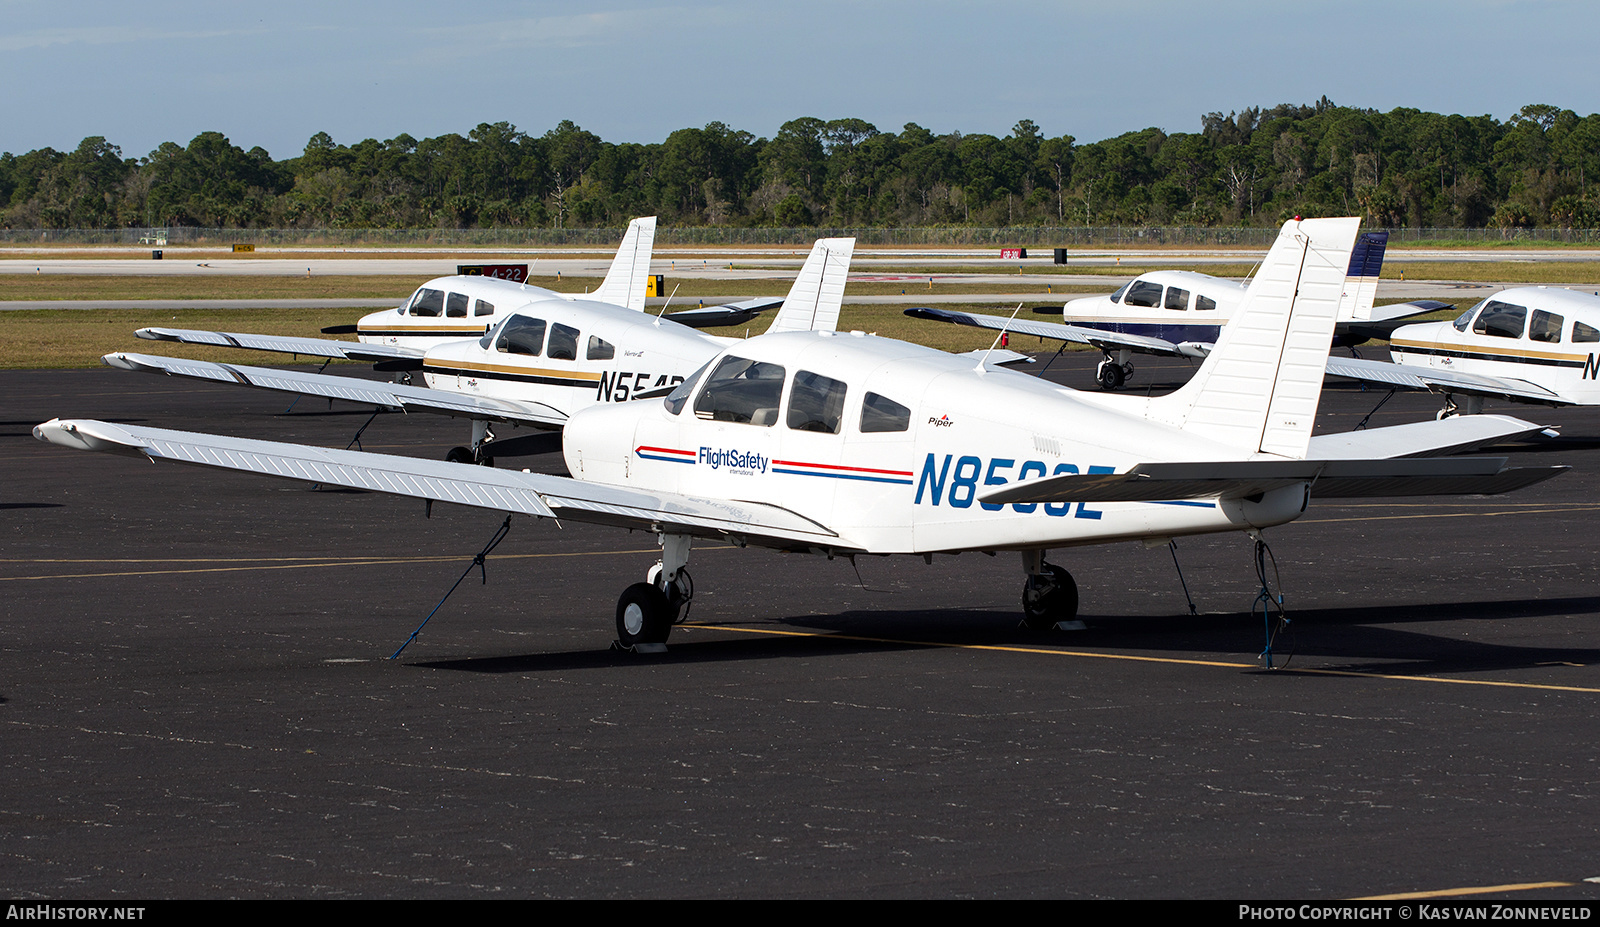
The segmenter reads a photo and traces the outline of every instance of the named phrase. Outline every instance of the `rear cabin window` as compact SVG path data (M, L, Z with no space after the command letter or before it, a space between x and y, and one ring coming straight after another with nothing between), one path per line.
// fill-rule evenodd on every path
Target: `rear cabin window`
M614 347L608 342L596 336L590 336L587 345L586 360L608 360L614 358Z
M1166 291L1164 303L1164 308L1171 310L1177 310L1181 311L1187 309L1190 295L1189 291L1171 286Z
M844 382L803 370L796 373L787 411L787 425L789 429L831 434L839 434L847 387Z
M868 392L864 397L859 431L866 433L902 432L909 430L910 410L906 407L879 394Z
M1524 330L1528 310L1522 306L1498 302L1490 302L1485 306L1473 326L1474 332L1488 336L1510 338L1520 338Z
M564 360L575 360L578 340L580 336L579 330L557 323L552 325L546 355L549 359Z
M777 420L786 368L778 365L728 355L716 366L693 406L696 416L703 419L771 427Z
M1581 322L1575 322L1573 327L1572 342L1600 342L1600 330Z
M469 298L466 294L456 293L449 293L446 302L446 316L453 318L464 318L468 316Z
M411 316L436 317L442 313L444 306L444 291L422 288L417 291L412 300L408 311Z
M1563 316L1541 310L1535 310L1532 314L1528 332L1530 340L1548 343L1556 343L1560 341L1565 322Z
M474 306L474 316L489 316L494 314L495 306L491 303L480 299L475 301Z
M1124 300L1124 305L1138 307L1154 308L1161 303L1163 288L1160 284L1144 281L1135 281L1130 286Z
M506 353L533 356L539 356L542 351L546 325L545 320L521 316L512 316L501 326L495 343L497 350Z
M1195 311L1209 311L1214 310L1218 307L1215 301L1201 295L1197 295L1195 302Z

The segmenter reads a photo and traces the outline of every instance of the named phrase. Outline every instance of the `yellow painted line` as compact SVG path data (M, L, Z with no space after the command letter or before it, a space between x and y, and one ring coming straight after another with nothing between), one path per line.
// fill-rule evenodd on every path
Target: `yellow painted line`
M74 560L0 561L6 563L219 563L227 564L236 563L248 565L200 567L181 569L155 569L33 575L0 577L0 581L54 580L85 578L124 577L308 569L333 567L458 562L468 559L458 554L429 557L387 558L271 558L251 560L156 560L148 561L126 560ZM496 561L660 553L658 547L636 550L497 555L491 555L488 559Z
M1355 898L1350 900L1361 901L1382 901L1442 898L1465 895L1473 895L1555 888L1573 887L1579 883L1551 881L1549 882L1519 883L1491 886L1468 887L1453 889L1390 894Z
M1301 524L1325 524L1395 520L1455 518L1473 518L1518 515L1569 514L1600 509L1600 504L1578 508L1565 507L1541 509L1481 511L1361 516L1338 518L1310 519L1303 518L1296 521Z
M1259 664L1174 658L1003 645L968 644L883 638L832 633L798 631L701 624L689 622L680 627L793 637L811 637L838 640L938 648L1020 653L1134 662L1240 669L1257 669ZM1419 676L1413 676L1321 669L1302 668L1277 670L1281 673L1327 675L1408 682L1423 682L1600 694L1600 688Z

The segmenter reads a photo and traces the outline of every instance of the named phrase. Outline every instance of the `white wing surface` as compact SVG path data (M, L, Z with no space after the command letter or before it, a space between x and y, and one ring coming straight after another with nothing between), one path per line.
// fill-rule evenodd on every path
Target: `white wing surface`
M52 420L35 427L35 438L65 447L151 458L459 504L500 511L715 539L741 546L751 544L781 549L850 551L859 550L822 525L777 506L630 489L555 476L404 457L106 423L98 420Z
M1332 375L1403 388L1432 390L1436 392L1483 396L1514 401L1562 406L1575 403L1547 389L1524 380L1400 365L1376 360L1329 357L1327 372Z
M237 348L361 361L376 361L421 358L425 352L416 348L349 342L312 338L151 327L136 330L137 337L147 340Z
M476 396L435 389L347 377L268 368L134 354L118 353L102 357L105 364L121 369L248 386L267 390L348 401L402 411L421 411L479 420L512 422L555 429L564 425L568 415L548 405Z
M1094 346L1104 350L1125 348L1136 352L1156 355L1205 357L1206 346L1186 343L1181 345L1159 338L1112 332L1067 324L932 308L905 309L904 314L910 317L1034 336Z

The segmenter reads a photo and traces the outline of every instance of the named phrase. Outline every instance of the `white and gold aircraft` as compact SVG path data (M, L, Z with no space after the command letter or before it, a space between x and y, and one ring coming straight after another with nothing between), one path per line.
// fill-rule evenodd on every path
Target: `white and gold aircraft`
M721 350L729 341L635 309L566 295L550 296L541 293L517 303L503 297L497 323L477 338L444 340L427 351L389 358L379 368L420 370L427 386L383 382L354 377L126 353L107 354L103 360L108 366L373 405L377 409L434 412L473 420L470 444L450 450L449 460L492 463L492 422L547 429L560 429L575 412L590 405L622 402L668 391ZM769 326L769 332L833 330L837 325L855 239L819 239ZM238 346L282 351L299 350L273 338L246 342L245 336L227 334ZM518 285L479 276L452 279L491 287L514 288ZM342 344L347 357L365 347L312 339L290 339L315 345ZM220 334L186 332L186 340L198 342L196 335Z
M923 557L965 551L1016 551L1026 576L1021 597L1026 622L1041 629L1072 619L1078 608L1077 584L1066 570L1047 561L1050 551L1082 545L1236 531L1255 534L1299 518L1312 498L1505 492L1554 476L1562 468L1506 469L1504 458L1416 457L1538 429L1500 416L1479 416L1312 437L1324 367L1358 219L1293 220L1286 224L1228 328L1188 385L1162 398L1081 392L924 347L852 332L788 330L729 344L658 402L592 403L566 420L563 451L572 478L91 421L52 420L34 429L39 439L69 447L161 459L646 531L659 539L663 560L644 581L624 589L616 608L616 635L625 646L662 644L693 589L686 571L693 543L756 546L827 555L902 554Z

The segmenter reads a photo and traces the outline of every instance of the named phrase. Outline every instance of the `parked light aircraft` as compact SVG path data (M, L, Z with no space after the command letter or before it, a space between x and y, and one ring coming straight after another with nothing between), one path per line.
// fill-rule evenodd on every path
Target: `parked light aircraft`
M1441 416L1481 412L1485 397L1553 406L1600 404L1600 296L1552 286L1510 288L1479 302L1452 321L1417 323L1395 330L1390 343L1394 364L1368 360L1329 358L1328 373L1394 386L1433 390L1446 396Z
M1045 559L1051 549L1126 540L1163 541L1180 535L1261 530L1296 520L1313 497L1505 492L1548 478L1564 468L1506 469L1504 458L1414 458L1538 429L1501 416L1476 416L1312 437L1326 357L1358 219L1291 220L1284 227L1232 322L1189 384L1161 398L1083 393L931 349L854 332L786 331L733 343L659 402L590 405L567 421L563 450L572 478L100 422L52 420L35 428L36 438L64 446L170 460L652 532L662 546L662 561L647 580L624 589L616 609L617 636L624 645L661 644L694 589L686 570L693 540L834 555L901 554L1019 551L1026 576L1022 597L1025 620L1040 629L1074 617L1078 592L1071 574Z
M1203 358L1244 299L1246 285L1192 271L1156 271L1139 275L1109 296L1096 296L1070 300L1063 307L1063 324L924 308L906 310L909 316L1092 345L1106 355L1095 371L1098 383L1105 390L1118 390L1133 373L1132 353ZM1388 232L1371 232L1360 235L1349 262L1334 332L1333 347L1353 347L1374 338L1384 338L1407 319L1444 308L1449 304L1425 300L1373 309Z
M492 463L493 421L550 429L562 427L575 411L596 403L615 403L669 390L720 351L728 341L631 308L541 291L527 297L512 283L484 277L457 277L444 280L450 298L475 286L480 293L500 290L498 322L476 339L440 341L424 353L393 358L385 363L420 368L427 386L380 382L351 377L126 353L107 354L102 361L113 367L370 404L381 409L434 412L473 420L470 444L450 450L450 461ZM855 239L819 239L774 318L769 331L832 330L837 324ZM367 345L316 339L169 330L165 333L194 344L226 341L234 346L304 353L315 350L363 359ZM377 345L381 349L416 350L406 345Z

